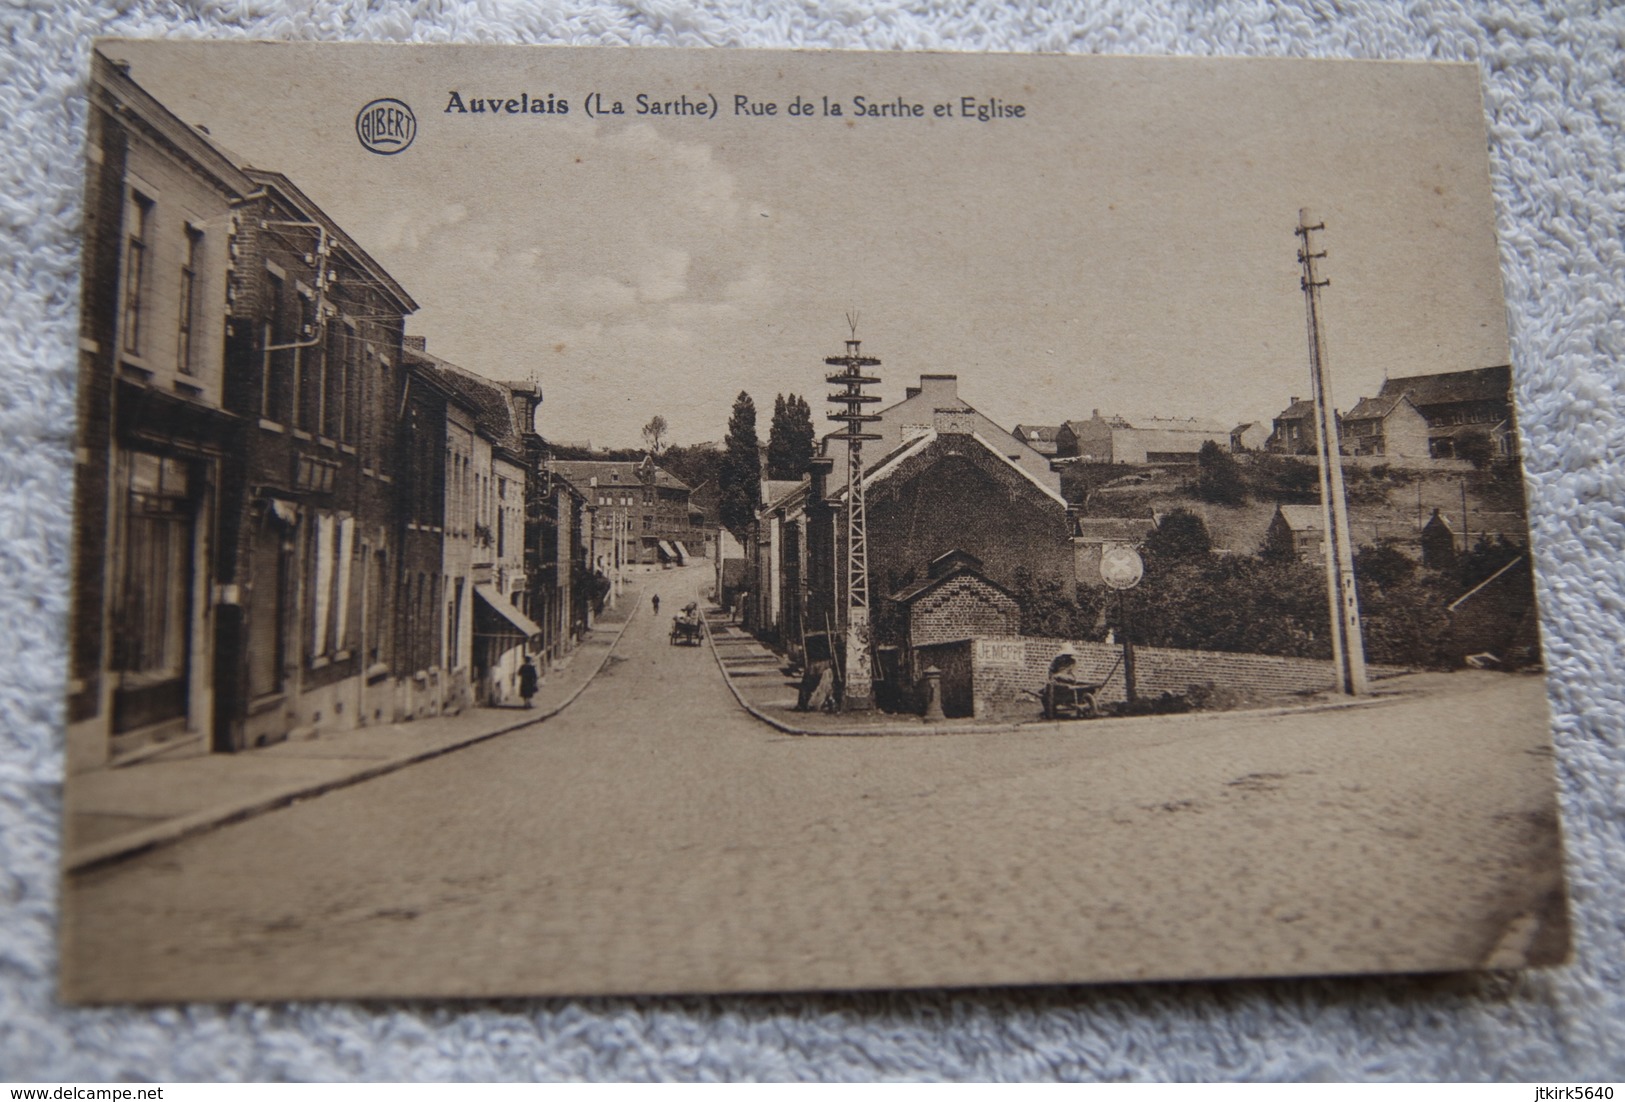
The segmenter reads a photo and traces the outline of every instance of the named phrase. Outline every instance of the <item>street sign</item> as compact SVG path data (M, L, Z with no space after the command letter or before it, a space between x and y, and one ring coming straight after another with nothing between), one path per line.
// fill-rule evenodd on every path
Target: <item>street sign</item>
M1103 581L1113 589L1126 590L1135 587L1143 577L1144 567L1142 558L1134 548L1126 544L1108 545L1102 552L1100 571Z

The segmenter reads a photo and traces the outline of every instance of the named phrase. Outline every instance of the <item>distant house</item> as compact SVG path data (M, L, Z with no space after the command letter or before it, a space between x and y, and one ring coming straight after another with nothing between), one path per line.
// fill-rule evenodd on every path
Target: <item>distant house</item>
M1266 441L1266 450L1275 454L1298 455L1314 454L1317 446L1318 436L1314 401L1292 396L1288 407L1273 419L1273 428Z
M1427 421L1406 395L1401 393L1389 397L1363 398L1343 417L1341 430L1343 447L1348 453L1359 456L1377 456L1397 459L1428 458L1430 453Z
M1282 557L1312 558L1323 553L1325 534L1321 505L1279 505L1267 529L1265 545L1269 551Z
M1270 435L1270 427L1261 422L1247 422L1235 426L1230 433L1230 447L1232 452L1238 453L1263 450Z
M1435 569L1449 569L1457 563L1458 546L1454 529L1438 508L1434 508L1431 517L1421 530L1420 539L1423 565Z
M1024 425L1017 424L1012 435L1042 455L1052 457L1057 454L1057 436L1060 426Z
M1427 422L1427 454L1435 458L1454 458L1462 455L1461 440L1472 435L1487 436L1496 455L1513 456L1516 452L1510 365L1501 365L1479 369L1387 379L1379 391L1378 400L1407 399Z
M1057 458L1076 458L1087 462L1136 464L1159 463L1195 463L1203 444L1211 441L1223 448L1230 447L1231 435L1221 423L1194 418L1150 418L1132 422L1119 415L1103 416L1097 408L1089 420L1064 422L1057 431Z
M614 538L624 542L623 561L653 564L684 561L706 554L704 515L690 509L690 487L646 457L639 461L581 460L553 460L551 470L578 491L595 510L600 533L619 532Z

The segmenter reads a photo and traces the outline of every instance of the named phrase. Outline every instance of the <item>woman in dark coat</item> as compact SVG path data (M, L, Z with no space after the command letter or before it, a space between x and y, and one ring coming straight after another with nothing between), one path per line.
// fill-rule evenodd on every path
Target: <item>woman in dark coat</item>
M537 692L539 680L538 670L528 654L518 672L519 692L526 708L532 707L532 699Z

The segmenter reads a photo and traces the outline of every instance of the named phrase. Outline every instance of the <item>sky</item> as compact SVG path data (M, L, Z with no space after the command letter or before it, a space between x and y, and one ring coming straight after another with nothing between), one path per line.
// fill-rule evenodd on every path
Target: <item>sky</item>
M494 379L540 380L545 397L538 427L549 439L633 447L651 416L664 415L674 444L721 440L736 393L752 394L764 438L775 393L807 394L823 432L824 357L839 354L854 312L866 353L881 358L879 394L896 401L921 373L957 373L962 397L1007 428L1112 413L1266 422L1309 387L1305 317L1293 231L1302 207L1324 221L1325 323L1336 405L1344 410L1394 376L1505 364L1509 358L1476 68L1400 63L554 48L277 45L167 41L103 43L144 88L254 166L286 173L409 291L422 307L406 324L438 355ZM367 152L355 135L356 112L380 96L409 103L418 121L413 145L392 157ZM462 99L565 99L569 114L448 112L452 91ZM717 116L637 114L639 93L654 102L717 100ZM921 105L923 118L857 116L856 99ZM1024 109L986 122L960 116L963 97ZM774 116L735 113L735 96L778 107ZM618 101L627 114L589 116L588 103ZM814 114L788 114L798 96Z

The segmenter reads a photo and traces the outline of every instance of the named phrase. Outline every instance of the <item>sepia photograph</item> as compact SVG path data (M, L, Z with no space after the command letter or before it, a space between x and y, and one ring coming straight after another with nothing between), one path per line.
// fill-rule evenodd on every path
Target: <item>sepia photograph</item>
M71 1003L807 991L1472 971L1562 964L1572 941L1518 416L1478 66L1458 63L386 45L99 39L89 70L66 710L60 996Z

